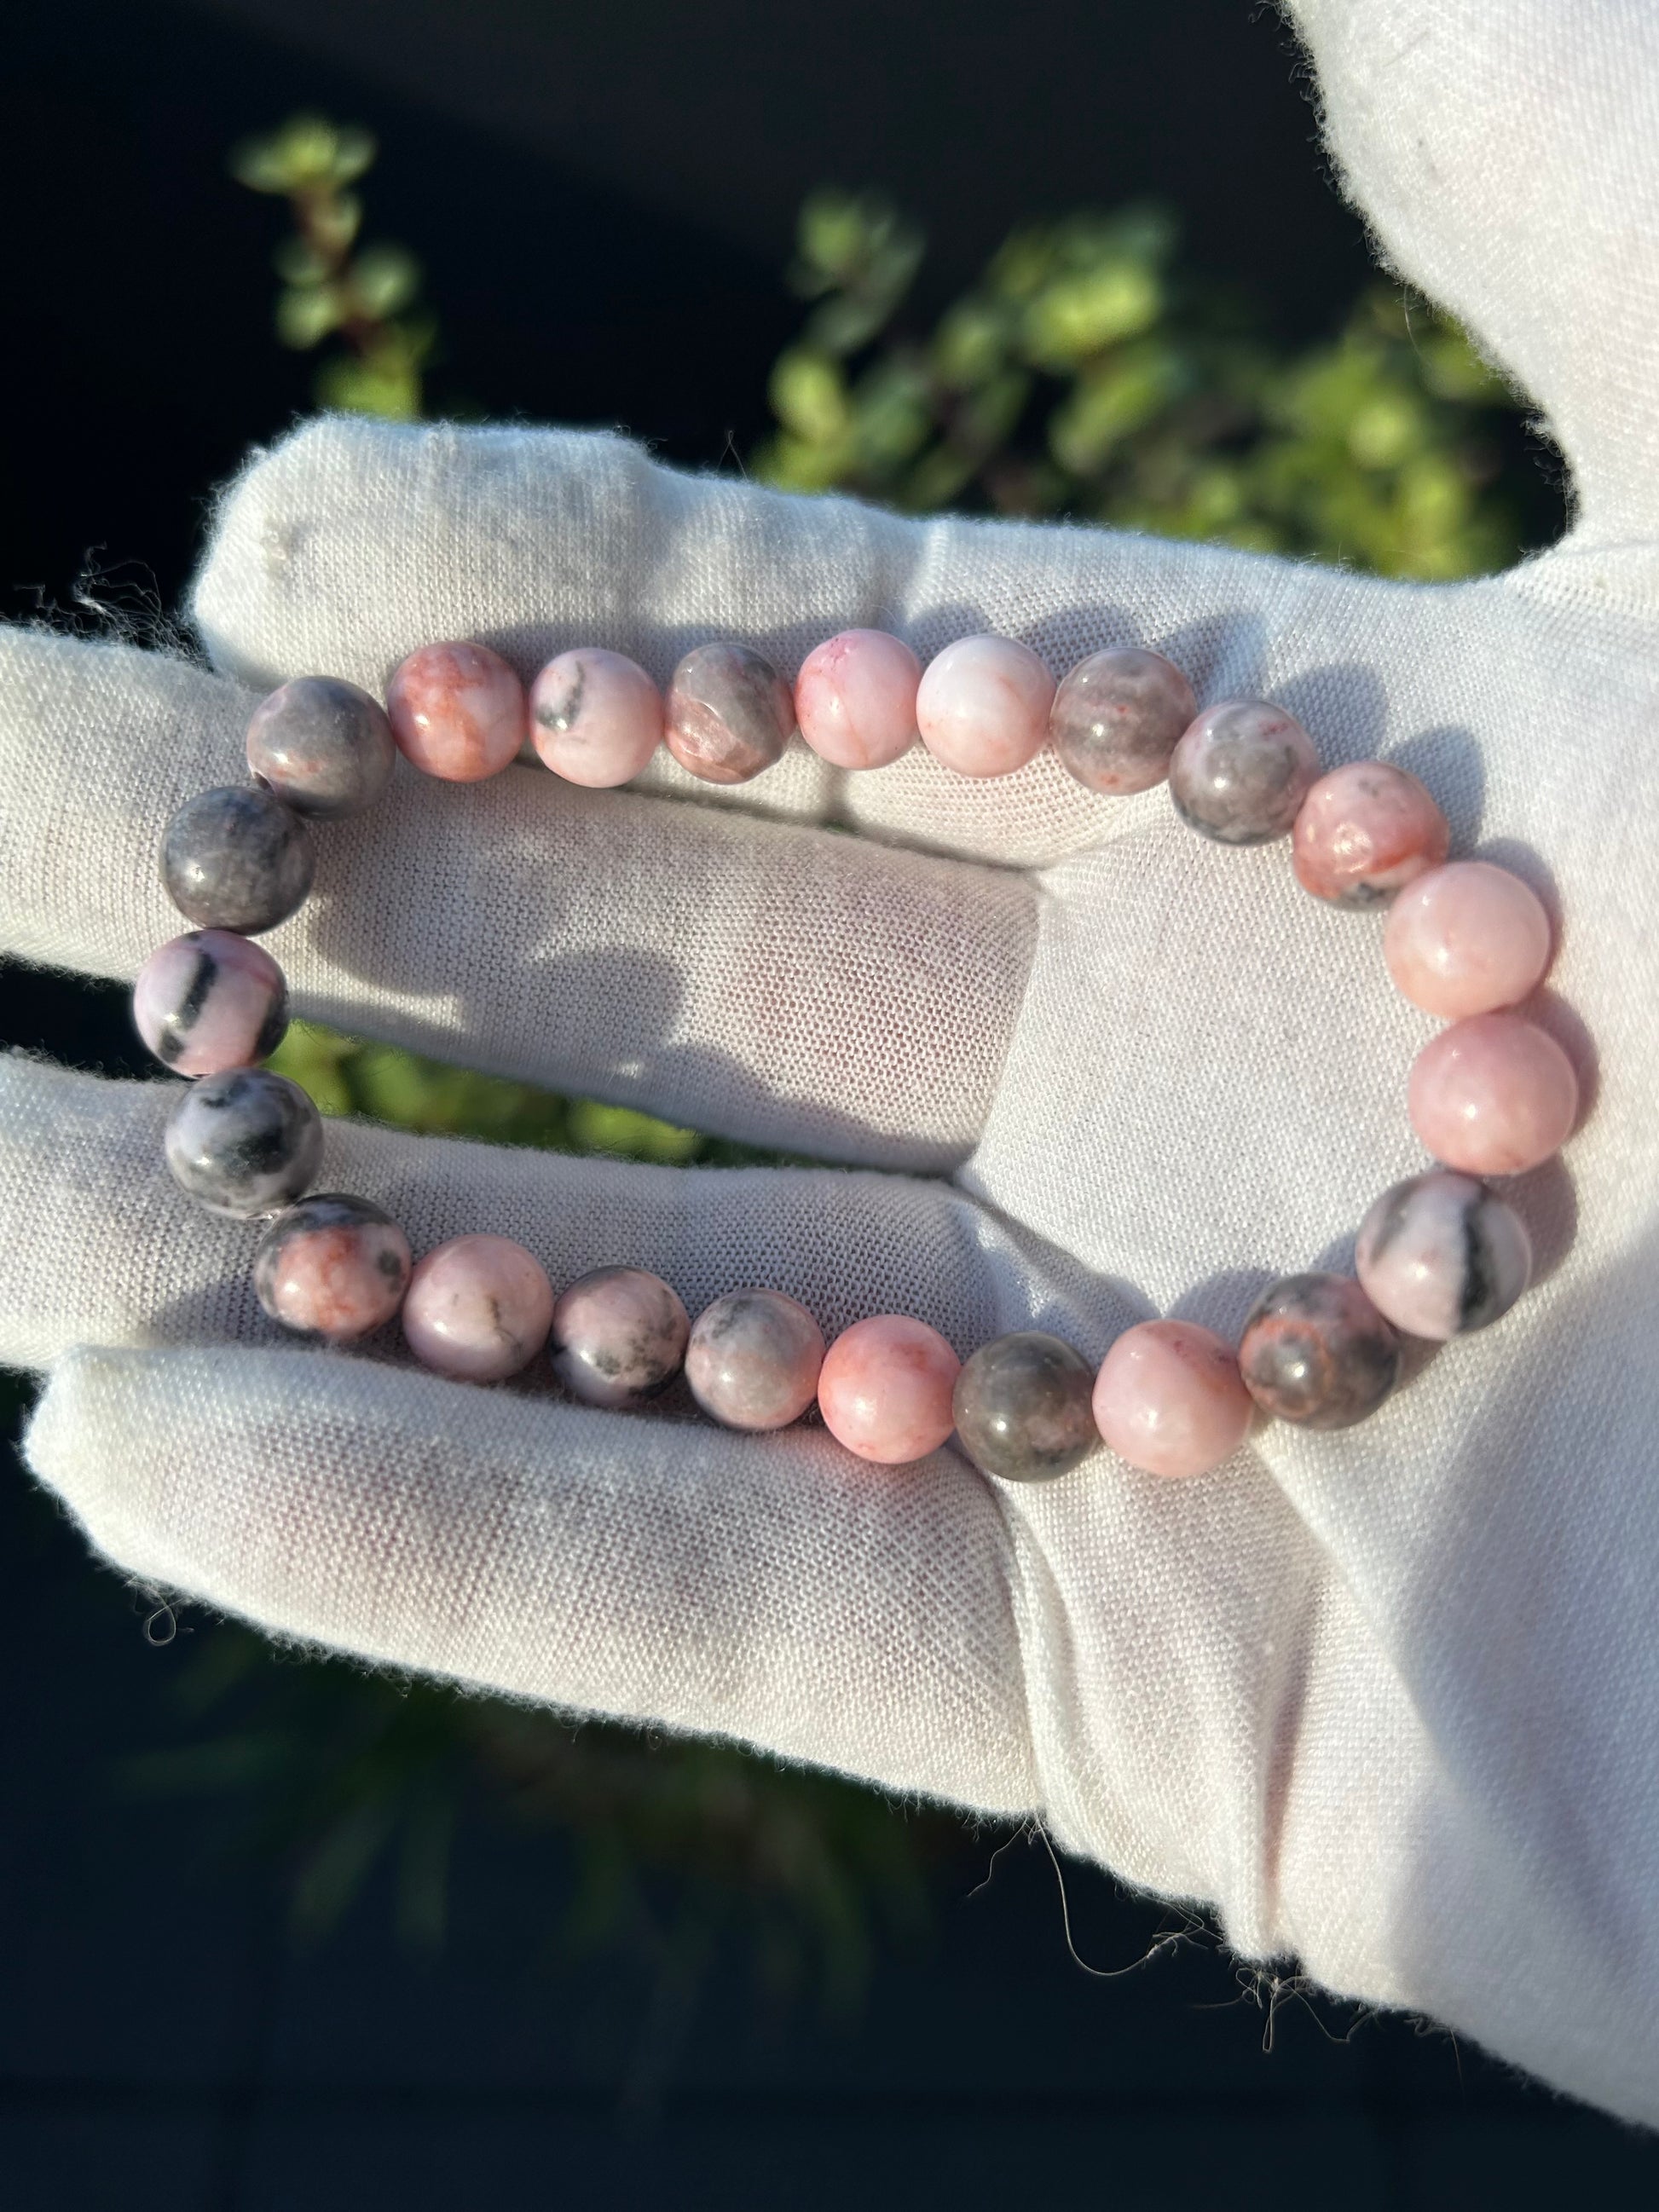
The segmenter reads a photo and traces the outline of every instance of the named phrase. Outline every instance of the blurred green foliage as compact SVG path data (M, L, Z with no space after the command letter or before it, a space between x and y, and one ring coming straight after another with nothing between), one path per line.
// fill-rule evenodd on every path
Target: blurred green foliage
M276 334L282 343L303 351L337 340L339 348L322 359L313 383L321 407L403 420L417 418L423 411L422 371L435 339L435 323L417 307L421 281L419 264L407 249L392 244L358 246L364 207L353 189L376 159L376 141L362 127L337 125L318 115L298 115L267 136L246 140L231 153L231 173L248 189L287 200L294 228L276 248L273 261L282 283L274 313Z
M924 250L921 232L878 198L822 191L803 209L792 284L811 307L770 380L777 429L752 462L757 476L796 491L848 490L916 513L951 507L1017 515L1064 515L1338 561L1391 574L1444 579L1499 567L1519 549L1517 481L1503 474L1498 431L1513 404L1454 326L1382 287L1368 289L1330 340L1297 353L1272 346L1218 291L1181 267L1170 221L1156 209L1075 216L1014 233L971 289L923 331L905 319ZM926 1864L957 1832L937 1813L902 1818L874 1796L713 1746L659 1741L326 1664L276 1663L257 1638L222 1626L185 1680L195 1720L218 1714L220 1732L142 1764L135 1784L245 1793L256 1829L291 1865L296 1925L324 1930L379 1863L392 1868L399 1923L416 1941L436 1942L443 1929L449 1844L460 1808L475 1789L563 1839L577 1868L563 1922L568 1937L649 1957L665 1984L695 1975L717 1934L739 1927L774 1982L805 1978L830 1997L854 1996L880 1931L916 1923ZM419 414L434 324L412 313L419 273L399 248L355 250L363 210L355 192L375 152L367 133L305 117L237 151L234 173L253 189L287 198L295 228L279 252L278 335L301 348L339 341L317 380L322 404L404 418ZM621 1108L569 1098L296 1023L272 1064L307 1088L325 1111L494 1141L703 1167L773 1158Z
M1516 504L1502 482L1494 427L1514 404L1455 325L1382 286L1366 290L1334 339L1297 353L1274 347L1253 331L1248 315L1178 266L1172 222L1158 208L1080 216L1018 230L930 330L910 327L903 310L921 258L920 235L879 198L822 191L802 210L793 285L812 305L799 338L775 365L769 392L779 428L755 459L755 473L784 489L849 491L916 513L959 506L1012 515L1085 517L1128 527L1339 561L1390 575L1447 579L1502 567L1520 547Z
M643 1737L418 1681L397 1686L331 1663L294 1663L243 1631L221 1627L206 1639L179 1684L184 1741L128 1759L119 1778L128 1796L240 1803L233 1830L243 1847L279 1857L289 1869L292 1927L302 1940L326 1936L377 1866L385 1865L396 1926L415 1950L435 1950L447 1933L451 1850L482 1783L495 1812L521 1829L556 1832L568 1848L544 1925L519 1931L527 1950L552 1959L600 1949L671 1978L732 1930L745 1942L757 1980L775 1996L812 1989L834 2009L855 2002L878 1941L913 1931L925 1920L925 1861L949 1832L940 1821L905 1820L864 1791L830 1777L781 1769L718 1745Z

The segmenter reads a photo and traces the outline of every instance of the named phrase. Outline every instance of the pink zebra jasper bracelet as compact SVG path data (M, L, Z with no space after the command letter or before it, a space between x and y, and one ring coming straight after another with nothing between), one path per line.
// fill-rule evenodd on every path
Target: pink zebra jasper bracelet
M1546 909L1519 878L1482 861L1449 862L1447 821L1420 781L1388 763L1364 762L1321 775L1313 741L1290 714L1261 701L1199 705L1184 675L1151 651L1099 652L1056 684L1028 647L990 635L958 640L923 669L898 638L853 629L812 651L792 690L759 653L737 642L705 643L684 655L664 696L635 662L600 647L563 652L526 689L503 659L476 641L423 647L393 672L385 707L343 680L314 676L287 683L256 709L246 738L252 784L204 792L175 813L162 840L162 880L195 928L152 955L134 990L138 1031L168 1069L192 1079L168 1119L166 1158L179 1185L216 1213L265 1220L252 1263L260 1304L287 1330L332 1346L357 1342L398 1316L415 1356L443 1375L486 1383L519 1373L544 1350L568 1394L591 1407L641 1406L682 1372L698 1407L734 1430L776 1430L817 1406L830 1433L862 1458L903 1464L957 1437L981 1470L1015 1481L1062 1475L1103 1440L1135 1468L1175 1477L1217 1468L1241 1445L1257 1408L1310 1428L1343 1428L1376 1410L1398 1379L1401 1332L1441 1341L1498 1320L1527 1288L1532 1256L1522 1220L1481 1179L1535 1167L1567 1139L1578 1111L1574 1068L1552 1036L1511 1011L1541 981L1553 948ZM385 790L398 750L426 775L470 782L501 771L530 743L556 775L591 787L624 784L665 744L684 769L710 783L742 783L775 763L795 735L842 769L878 769L920 741L958 775L997 777L1024 768L1048 742L1078 782L1109 797L1143 792L1166 777L1180 817L1211 840L1244 846L1290 836L1296 877L1312 895L1352 909L1392 902L1382 939L1387 968L1407 1000L1450 1023L1418 1056L1407 1085L1412 1124L1439 1165L1382 1193L1358 1230L1355 1279L1309 1272L1273 1282L1249 1314L1237 1352L1212 1331L1176 1319L1129 1327L1097 1370L1057 1336L1027 1329L981 1346L966 1359L921 1319L886 1314L856 1322L828 1347L812 1315L781 1291L736 1289L692 1319L669 1284L631 1265L599 1268L558 1293L534 1255L501 1236L464 1235L415 1260L402 1229L366 1199L307 1194L321 1161L321 1121L299 1087L259 1066L284 1033L288 991L277 964L250 939L296 911L312 881L311 822L359 812Z

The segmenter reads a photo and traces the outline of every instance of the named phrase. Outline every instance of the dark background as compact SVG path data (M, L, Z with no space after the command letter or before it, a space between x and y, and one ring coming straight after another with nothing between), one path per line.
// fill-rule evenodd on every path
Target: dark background
M0 1492L10 1662L0 1689L8 1784L0 1836L0 2200L12 2207L444 2207L495 2203L945 2206L1044 2197L1133 2207L1273 2203L1308 2192L1358 2207L1655 2202L1656 2147L1523 2085L1442 2033L1245 1987L1210 1942L1101 1982L1069 1960L1048 1861L1016 1845L976 1896L995 1838L965 1838L935 1868L933 1935L890 1947L850 2023L757 2002L738 1957L717 1958L689 2034L665 2032L660 1984L611 1959L548 1958L541 1937L567 1871L557 1848L477 1811L460 1839L453 1929L435 1961L408 1956L375 1884L321 1949L295 1948L271 1867L225 1853L212 1822L125 1787L124 1760L179 1736L175 1692L208 1623L187 1614L165 1648L148 1639L144 1608L10 1468ZM489 413L623 424L684 463L731 467L765 428L765 374L799 315L781 280L799 198L819 182L885 186L929 228L924 305L948 297L1021 218L1152 194L1180 209L1191 261L1249 286L1287 338L1334 325L1370 267L1358 227L1328 184L1285 32L1243 0L1004 5L532 5L532 0L232 0L145 3L9 8L0 171L6 228L8 434L0 445L0 607L96 623L89 600L142 623L178 604L215 483L308 405L312 362L272 343L268 253L283 217L225 178L228 143L305 106L372 125L381 139L368 230L417 249L446 337L433 391ZM141 1073L119 994L0 969L0 1036L81 1064ZM1097 1966L1129 1967L1169 1923L1096 1873L1068 1870L1077 1946Z

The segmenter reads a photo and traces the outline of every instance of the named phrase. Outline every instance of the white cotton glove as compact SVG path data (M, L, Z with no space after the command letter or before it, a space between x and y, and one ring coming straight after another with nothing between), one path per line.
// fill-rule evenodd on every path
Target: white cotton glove
M157 833L181 798L235 776L254 695L304 671L379 685L411 646L453 635L487 639L524 670L584 641L634 653L660 679L690 641L738 634L792 672L811 643L849 623L894 629L925 655L973 629L1024 637L1058 671L1097 647L1144 642L1182 663L1205 698L1266 693L1305 720L1328 764L1379 753L1408 763L1448 809L1459 844L1513 865L1556 902L1561 950L1539 1018L1600 1073L1583 1133L1515 1193L1546 1261L1540 1285L1500 1327L1443 1351L1366 1425L1332 1436L1271 1425L1214 1477L1162 1484L1099 1454L1062 1481L1023 1490L987 1482L951 1451L896 1472L856 1463L812 1427L761 1438L444 1382L402 1364L280 1346L251 1294L248 1231L195 1212L164 1174L158 1139L173 1086L109 1085L13 1060L0 1083L0 1355L51 1372L27 1450L108 1559L290 1637L556 1704L720 1735L997 1814L1028 1814L1130 1881L1212 1905L1247 1958L1293 1954L1331 1990L1425 2012L1614 2112L1659 2120L1659 1158L1650 1125L1659 1069L1659 774L1656 769L1659 25L1645 8L1438 0L1366 9L1309 6L1334 144L1401 268L1426 279L1534 382L1577 468L1585 521L1562 550L1502 580L1431 589L1091 531L893 517L666 472L613 438L321 422L253 464L222 503L195 611L220 676L158 657L13 632L0 665L3 943L21 956L125 978L178 925L155 882ZM638 793L586 793L528 766L467 788L400 776L378 811L324 834L314 897L269 940L307 1016L736 1135L898 1172L656 1170L333 1126L323 1180L388 1206L420 1248L469 1228L520 1237L562 1279L606 1261L657 1269L696 1307L724 1287L767 1282L804 1298L830 1332L869 1311L916 1312L966 1351L1009 1328L1051 1328L1096 1358L1130 1319L1173 1310L1232 1330L1267 1274L1340 1260L1370 1199L1425 1163L1407 1126L1406 1070L1432 1028L1389 988L1376 918L1332 911L1297 889L1285 848L1224 850L1185 831L1162 793L1100 801L1044 758L1004 783L957 781L919 751L879 774L842 776L799 749L758 783L721 795L659 763Z

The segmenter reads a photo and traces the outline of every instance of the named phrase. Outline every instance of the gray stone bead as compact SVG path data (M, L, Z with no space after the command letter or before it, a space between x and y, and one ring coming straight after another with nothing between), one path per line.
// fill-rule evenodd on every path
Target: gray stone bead
M982 1472L1012 1481L1041 1481L1063 1475L1075 1467L1100 1441L1091 1409L1095 1370L1069 1344L1045 1332L1024 1331L1007 1334L978 1348L963 1366L955 1385L952 1404L957 1431L963 1446Z
M1127 648L1094 653L1072 669L1059 685L1050 714L1049 734L1058 757L1071 775L1087 788L1108 796L1130 795L1150 788L1165 778L1174 748L1199 711L1192 687L1182 672L1162 656L1142 649Z
M679 765L702 780L725 785L745 781L777 762L794 733L796 726L792 693L769 661L745 645L721 641L695 647L676 665L666 696L665 742Z
M311 886L314 865L313 849L303 823L279 800L258 787L224 787L204 791L184 804L172 817L164 834L161 865L161 880L176 906L199 927L256 934L276 926L300 908Z
M318 819L341 818L363 811L383 794L392 774L397 748L385 709L367 692L340 678L303 676L283 685L262 702L250 720L246 744L249 768L257 783L295 812Z
M1357 1239L1356 1271L1373 1303L1391 1323L1412 1335L1437 1342L1484 1328L1507 1313L1526 1290L1531 1276L1532 1254L1527 1230L1516 1212L1473 1176L1437 1169L1395 1185L1380 1196L1365 1215Z
M1313 741L1295 718L1263 701L1225 701L1205 709L1182 734L1170 758L1169 777L1171 797L1182 820L1200 834L1219 842L1241 845L1269 842L1289 834L1304 800L1320 773Z
M312 1100L296 1084L267 1069L246 1067L203 1077L180 1096L167 1121L164 1145L167 1167L182 1188L215 1213L251 1218L286 1206L301 1196L318 1174L324 1136L320 1117Z
M1367 1417L1386 1400L1398 1379L1401 1353L1395 1331L1356 1279L1311 1271L1279 1279L1262 1294L1247 1318L1239 1348L1240 1371L1253 1397L1270 1413L1297 1425L1319 1430L1343 1429Z

